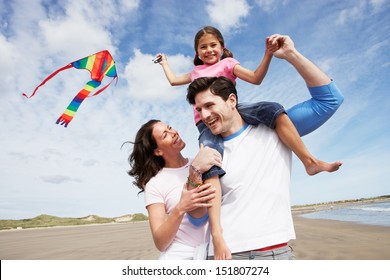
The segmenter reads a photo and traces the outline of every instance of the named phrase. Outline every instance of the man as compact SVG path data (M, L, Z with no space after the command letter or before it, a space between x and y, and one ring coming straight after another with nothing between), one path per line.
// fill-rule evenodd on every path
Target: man
M290 259L294 258L288 243L290 239L296 239L291 212L289 191L291 167L291 152L280 140L274 130L260 125L256 127L247 125L241 117L237 109L237 92L235 87L229 79L222 77L217 78L200 78L191 83L188 89L187 99L200 112L202 120L215 135L221 135L224 139L224 153L222 166L227 174L220 178L222 190L221 221L225 241L232 254L232 259ZM284 59L292 65L302 77L308 86L313 98L292 108L288 113L298 131L302 135L315 129L326 121L337 109L343 101L342 95L328 76L295 49L293 41L289 37L276 34L269 39L279 44L280 49L274 53L275 57ZM212 242L208 254L213 255Z

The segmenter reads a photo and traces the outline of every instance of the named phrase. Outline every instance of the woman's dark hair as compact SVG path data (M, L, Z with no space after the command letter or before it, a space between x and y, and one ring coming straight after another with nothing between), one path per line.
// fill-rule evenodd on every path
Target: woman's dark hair
M201 65L205 64L203 62L198 56L197 50L199 45L199 41L202 36L206 34L210 34L215 36L221 45L223 49L223 53L220 59L222 60L223 59L227 57L233 57L233 56L232 52L228 50L225 46L224 39L221 33L217 28L210 26L206 26L197 32L197 33L194 38L194 46L195 52L194 65Z
M141 126L141 127L138 131L134 142L124 142L134 144L133 150L128 159L131 168L127 173L135 179L133 183L136 186L141 189L140 193L144 191L144 188L151 178L155 176L165 165L165 162L163 158L154 154L154 152L157 147L157 143L152 134L154 126L157 122L160 122L160 120L151 120Z

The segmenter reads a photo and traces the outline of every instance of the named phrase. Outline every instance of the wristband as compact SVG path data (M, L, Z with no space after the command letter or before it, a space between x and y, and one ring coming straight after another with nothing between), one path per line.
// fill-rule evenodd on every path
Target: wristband
M191 164L190 163L190 167L200 176L202 176L202 173L196 168Z
M192 187L197 187L201 185L202 185L203 182L197 183L191 181L189 176L187 179L187 185L194 186Z

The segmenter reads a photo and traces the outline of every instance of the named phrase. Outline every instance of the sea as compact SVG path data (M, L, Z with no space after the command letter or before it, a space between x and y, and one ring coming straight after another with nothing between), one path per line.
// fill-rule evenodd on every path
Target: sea
M327 219L332 220L352 222L360 224L376 225L383 226L390 226L390 201L384 202L373 202L365 204L361 204L342 207L335 206L333 207L330 206L329 209L305 214L298 215L305 218L320 219Z

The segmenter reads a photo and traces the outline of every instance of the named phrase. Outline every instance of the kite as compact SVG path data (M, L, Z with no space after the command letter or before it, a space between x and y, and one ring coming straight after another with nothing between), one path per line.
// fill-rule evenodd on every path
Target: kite
M106 89L115 79L118 80L115 63L109 51L104 50L89 56L70 63L67 65L57 70L50 75L39 85L35 89L33 93L28 97L24 92L23 96L30 98L35 95L39 87L43 86L46 82L62 71L73 67L77 69L87 69L91 74L91 81L87 82L84 88L76 95L62 115L58 119L55 123L66 126L71 122L79 107L85 98L97 95ZM113 79L106 85L90 96L89 95L94 89L100 86L104 76L112 77Z

